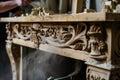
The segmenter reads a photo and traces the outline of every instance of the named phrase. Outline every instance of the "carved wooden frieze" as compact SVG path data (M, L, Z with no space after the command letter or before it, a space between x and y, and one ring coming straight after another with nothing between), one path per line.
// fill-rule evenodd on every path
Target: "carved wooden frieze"
M90 52L90 57L96 59L105 59L106 57L106 53L105 55L106 50L106 46L107 47L105 42L102 38L103 35L102 32L101 26L97 26L94 24L90 26L85 23L78 23L74 24L68 23L37 23L25 24L23 23L19 24L15 23L14 25L13 23L11 28L7 27L8 36L14 38L23 39L21 40L26 40L34 42L36 48L38 48L40 44L49 44L57 47L64 48L69 48L77 50L85 51ZM10 32L10 29L12 29L12 32Z

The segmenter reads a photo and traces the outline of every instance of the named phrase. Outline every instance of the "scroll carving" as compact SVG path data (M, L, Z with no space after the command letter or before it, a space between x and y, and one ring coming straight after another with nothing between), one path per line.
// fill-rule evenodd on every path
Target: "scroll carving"
M6 50L8 54L8 58L9 57L12 70L12 78L13 80L17 80L18 76L17 78L17 68L14 56L12 53L12 29L10 25L12 24L8 23L6 26L6 31L8 35L7 38L9 40L6 40Z
M32 34L31 31L32 31L30 27L28 26L22 26L22 27L18 24L17 24L13 26L13 30L15 34L14 36L21 39L25 40L29 39Z
M30 26L21 26L18 24L14 25L13 30L15 35L14 36L14 37L19 38L25 40L30 40L34 42L34 43L39 45L39 44L43 43L47 43L58 47L67 47L78 50L85 50L87 46L87 42L86 35L87 28L86 24L82 23L75 25L76 26L64 24L65 25L54 25L38 24L36 23Z
M87 26L83 23L81 23L75 26L69 25L65 25L61 27L57 28L53 30L51 30L55 32L51 35L54 37L47 37L47 39L46 39L48 43L49 43L55 46L62 47L68 47L78 50L85 50L87 46L87 41L86 36Z
M90 57L96 59L105 59L106 57L105 53L106 49L106 44L102 37L103 36L101 27L94 25L90 26L90 29L88 29L89 27L87 24L83 23L72 24L66 23L60 24L52 23L54 24L48 23L34 23L32 24L27 25L25 24L16 24L12 27L13 31L11 34L13 34L12 36L15 38L26 40L28 40L34 42L35 47L38 48L40 44L49 44L58 47L65 48L69 48L77 50L87 51L89 52L90 50Z

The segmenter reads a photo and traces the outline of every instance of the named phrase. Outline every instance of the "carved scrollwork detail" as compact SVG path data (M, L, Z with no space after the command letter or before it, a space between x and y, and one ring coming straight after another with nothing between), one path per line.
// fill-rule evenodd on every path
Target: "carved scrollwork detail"
M92 58L101 59L105 59L106 57L105 53L106 49L106 44L104 40L102 38L103 35L101 27L99 26L94 25L90 26L90 29L88 29L89 26L84 23L70 24L68 23L64 24L60 24L52 23L54 24L48 23L35 23L31 24L28 24L30 25L24 24L16 24L12 27L13 31L13 37L18 38L25 40L29 40L33 42L34 42L35 46L38 47L39 47L40 44L49 44L58 47L65 48L71 48L77 50L83 50L88 51L89 48L90 50L90 57Z
M34 46L37 48L39 44L38 40L37 31L35 28L38 28L38 25L34 26L36 25L31 26L31 25L17 24L16 23L13 27L13 37L16 38L25 40L29 40L33 42L34 42Z
M31 30L32 32L31 27L27 26L20 26L19 24L15 24L13 27L13 30L15 35L14 36L21 39L25 40L30 39L31 35L32 35Z
M30 40L34 42L34 43L39 45L39 44L43 43L47 43L58 47L67 47L78 50L85 50L87 47L87 43L88 45L86 35L87 29L87 25L83 23L80 23L76 25L64 24L46 24L34 23L34 24L30 26L26 26L17 24L13 26L14 36L14 37L19 38L25 40Z
M106 48L107 47L105 42L104 42L102 38L103 36L102 31L100 26L93 25L91 26L90 27L90 28L88 32L87 33L89 37L89 40L88 47L90 50L90 56L91 58L100 59L106 59L106 54L105 56Z
M86 77L88 77L85 79L90 80L108 80L108 77L106 76L109 76L109 72L105 71L102 71L96 68L92 67L88 67L87 71L86 75L87 73Z
M64 47L68 47L79 50L85 50L87 46L87 42L86 35L87 28L86 24L82 23L81 23L76 26L69 25L65 25L61 27L52 28L48 30L48 31L52 32L50 33L52 36L46 38L47 42L50 44L55 45L53 46Z

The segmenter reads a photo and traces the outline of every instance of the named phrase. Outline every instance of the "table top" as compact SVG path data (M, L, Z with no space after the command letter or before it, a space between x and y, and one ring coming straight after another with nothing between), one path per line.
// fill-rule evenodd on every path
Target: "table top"
M85 13L71 14L58 14L46 16L29 16L15 17L5 17L7 18L4 17L0 18L0 22L73 22L84 21L88 22L89 21L120 21L120 13L106 13L98 12L96 13Z

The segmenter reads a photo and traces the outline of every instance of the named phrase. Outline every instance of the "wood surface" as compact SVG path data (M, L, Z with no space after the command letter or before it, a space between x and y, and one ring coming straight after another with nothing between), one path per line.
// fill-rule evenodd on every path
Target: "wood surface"
M44 51L56 54L67 57L71 58L85 61L89 61L90 57L89 59L89 53L85 51L73 50L74 49L64 48L60 48L47 44L40 44L40 45L39 49ZM13 41L13 43L24 46L32 48L35 48L34 43L30 41L25 41L20 39L14 38Z
M86 13L72 14L62 14L56 15L42 16L31 16L17 17L10 17L2 18L0 19L2 23L3 22L73 22L82 21L86 22L91 21L120 21L120 13L105 13L99 12L101 13Z

